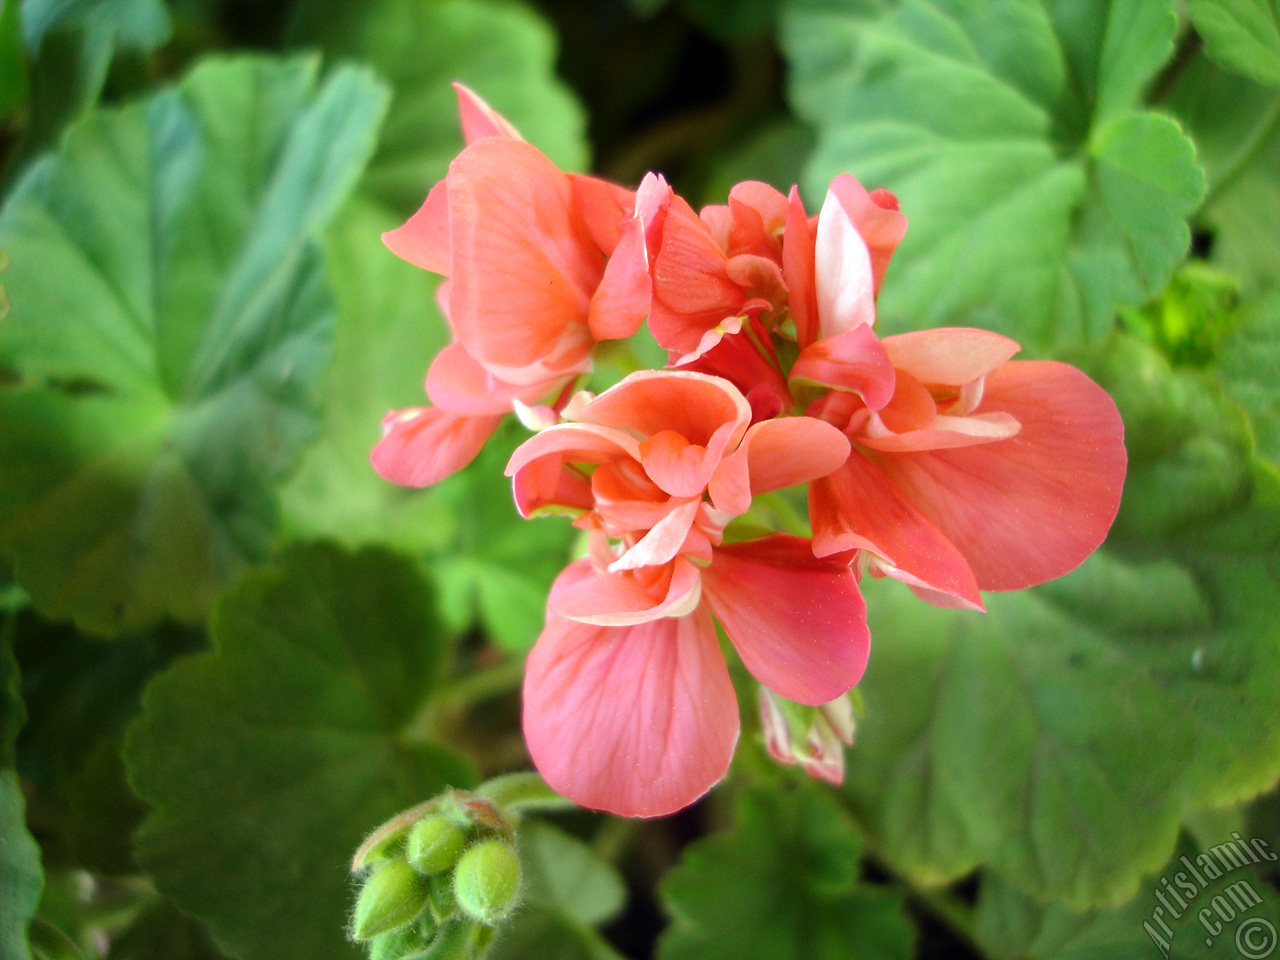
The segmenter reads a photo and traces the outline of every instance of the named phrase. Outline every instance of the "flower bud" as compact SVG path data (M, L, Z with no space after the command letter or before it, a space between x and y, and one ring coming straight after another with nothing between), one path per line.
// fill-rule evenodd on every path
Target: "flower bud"
M848 694L816 707L798 704L781 697L762 687L759 696L759 707L766 746L773 759L786 764L799 764L812 776L836 783L842 782L844 773L844 745L852 745L855 731L854 705Z
M400 927L415 919L422 911L428 900L428 881L402 860L391 860L380 867L366 882L358 897L351 934L355 940L364 941Z
M438 816L430 816L418 822L410 831L407 843L407 859L411 866L421 874L430 875L448 870L456 863L467 843L467 833L449 818Z
M419 929L418 925L414 924L380 934L373 938L369 946L369 960L406 960L419 954L429 946L429 938Z
M454 891L460 908L473 919L490 926L496 925L515 908L521 878L519 858L510 844L500 839L486 839L470 847L459 860L454 875Z

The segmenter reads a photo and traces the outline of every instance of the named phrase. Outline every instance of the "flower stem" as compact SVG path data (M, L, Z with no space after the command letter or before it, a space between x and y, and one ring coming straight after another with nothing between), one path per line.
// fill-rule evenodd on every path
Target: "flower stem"
M403 727L403 737L410 742L418 742L429 738L439 716L454 712L477 701L511 692L518 688L523 678L524 668L523 658L510 658L490 667L460 676L442 684L429 694L413 716Z

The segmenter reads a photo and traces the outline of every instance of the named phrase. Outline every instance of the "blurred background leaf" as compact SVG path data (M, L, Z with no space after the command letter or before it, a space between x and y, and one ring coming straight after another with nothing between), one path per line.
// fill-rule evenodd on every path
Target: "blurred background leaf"
M1187 10L1197 30L1204 39L1207 51L1227 67L1263 82L1280 86L1280 7L1275 0L1187 0Z
M315 238L356 180L370 151L387 95L367 72L340 68L318 89L316 61L242 58L205 64L184 81L141 104L92 116L74 130L63 150L34 167L10 196L0 217L0 244L14 259L5 279L14 307L0 345L0 360L18 381L1 392L0 544L13 555L20 580L44 612L105 634L137 629L167 615L193 623L202 619L215 592L271 544L278 514L272 489L319 427L316 390L330 353L334 312Z
M7 624L0 631L0 955L9 960L30 960L26 929L38 906L43 880L40 849L26 828L24 798L14 766L14 743L26 716L20 695L18 671L11 647L11 632Z

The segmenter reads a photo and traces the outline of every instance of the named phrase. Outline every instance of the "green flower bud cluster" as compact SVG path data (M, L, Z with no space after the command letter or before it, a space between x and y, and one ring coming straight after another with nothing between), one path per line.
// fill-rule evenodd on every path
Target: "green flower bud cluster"
M390 819L371 835L356 854L352 869L363 877L350 929L352 938L367 945L371 960L459 960L476 956L491 937L494 928L510 915L518 904L521 879L520 862L514 846L514 830L503 812L487 797L454 790Z

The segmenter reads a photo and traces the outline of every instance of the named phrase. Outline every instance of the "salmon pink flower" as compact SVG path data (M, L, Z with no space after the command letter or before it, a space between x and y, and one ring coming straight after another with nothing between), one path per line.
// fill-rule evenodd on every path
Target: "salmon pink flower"
M855 574L845 557L815 558L809 540L780 534L740 543L724 543L727 522L748 510L753 495L825 476L847 459L849 443L837 428L810 417L783 417L754 423L748 400L728 382L698 372L637 372L596 398L577 399L565 409L566 422L545 429L518 448L508 466L520 510L526 516L549 511L571 512L590 538L589 557L571 564L556 582L549 599L547 624L528 660L524 692L524 730L534 763L553 787L582 805L631 816L653 816L675 811L701 796L726 771L738 734L737 705L712 619L718 620L748 670L766 687L797 703L824 704L854 686L865 668L869 639Z
M432 484L469 463L513 406L535 404L560 393L591 366L591 351L598 340L630 337L648 314L651 292L647 235L665 208L670 192L663 179L650 175L635 193L593 178L563 173L475 94L456 84L466 147L451 164L447 177L431 189L423 205L404 226L383 236L389 248L405 260L448 278L438 296L455 341L431 363L425 387L433 406L394 412L384 419L384 437L372 453L373 466L388 479L414 487Z

